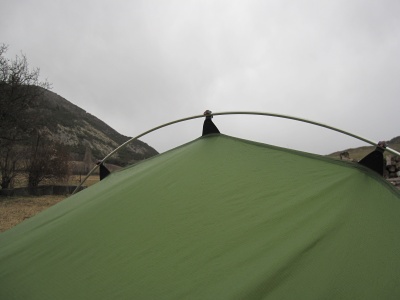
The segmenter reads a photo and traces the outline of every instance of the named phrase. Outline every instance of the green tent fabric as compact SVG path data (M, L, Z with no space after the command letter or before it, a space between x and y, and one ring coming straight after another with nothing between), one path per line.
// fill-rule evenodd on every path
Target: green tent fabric
M222 135L210 135L196 140L136 165L114 173L95 185L82 191L8 231L0 234L0 299L358 299L400 299L400 193L383 179L364 167L315 155L279 148Z

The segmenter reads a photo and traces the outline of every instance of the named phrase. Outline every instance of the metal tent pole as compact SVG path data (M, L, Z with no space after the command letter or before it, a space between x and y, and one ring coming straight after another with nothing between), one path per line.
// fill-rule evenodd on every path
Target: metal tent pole
M230 112L226 112L212 113L210 115L214 116L221 115L255 115L268 116L289 119L302 122L311 124L329 129L352 137L365 142L372 145L376 146L378 144L373 141L351 133L328 125L318 122L296 117L287 115L273 113L263 112L237 111ZM105 161L111 156L117 152L131 142L147 134L167 126L178 123L190 120L204 117L204 115L195 115L195 116L183 118L160 125L142 133L139 135L128 140L115 149L107 155L101 160L101 164ZM82 185L89 177L100 165L96 165L85 177L76 188L73 192L72 195L76 193ZM387 147L385 150L393 154L400 156L400 153L393 149Z

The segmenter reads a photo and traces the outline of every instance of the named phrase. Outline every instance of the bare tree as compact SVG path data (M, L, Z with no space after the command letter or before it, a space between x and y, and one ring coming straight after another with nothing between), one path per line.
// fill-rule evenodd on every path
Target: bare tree
M23 160L24 152L20 146L13 143L9 141L0 144L0 163L1 179L0 186L3 188L13 188L13 181L17 174L17 171L21 169L22 166L21 163Z
M30 113L35 106L37 101L50 86L46 79L44 82L39 80L40 68L30 68L25 54L18 55L13 59L9 59L4 56L8 48L5 44L1 44L0 47L0 170L2 178L1 183L1 188L9 188L16 174L18 165L18 146L22 141L26 141L31 133L36 129L37 115Z
M46 139L38 132L30 150L27 156L26 164L25 168L28 173L28 187L36 187L44 180L65 180L69 175L69 152L64 145L53 143Z

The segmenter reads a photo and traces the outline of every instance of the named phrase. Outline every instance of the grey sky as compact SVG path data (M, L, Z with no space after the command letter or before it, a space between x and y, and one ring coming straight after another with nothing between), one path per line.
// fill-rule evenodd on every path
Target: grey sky
M223 1L187 1L114 1L0 0L0 41L9 45L8 57L21 52L26 54L31 65L41 69L41 75L53 84L53 91L103 120L122 134L133 136L166 122L202 113L206 108L216 112L240 110L280 113L318 121L376 141L400 135L399 121L400 101L400 0L325 0ZM246 139L323 154L350 147L365 145L364 143L327 130L289 121L264 117L223 116L213 118L221 132ZM167 128L142 139L161 152L201 136L202 120L198 119Z

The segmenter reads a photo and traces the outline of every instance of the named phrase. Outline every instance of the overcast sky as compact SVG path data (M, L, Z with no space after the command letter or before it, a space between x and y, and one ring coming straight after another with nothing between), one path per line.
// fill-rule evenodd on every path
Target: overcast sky
M158 125L181 118L201 114L207 109L217 112L232 111L255 111L285 114L328 124L375 141L392 138L400 134L400 1L396 0L258 0L200 0L169 1L165 0L122 1L88 0L73 1L47 0L0 0L0 42L10 45L6 56L11 58L22 52L26 55L31 66L40 68L42 77L52 83L53 91L99 118L124 135L135 136ZM257 116L215 116L214 121L222 133L270 144L323 154L366 144L352 138L324 129L287 120ZM161 152L201 136L202 120L197 119L166 128L141 139Z

